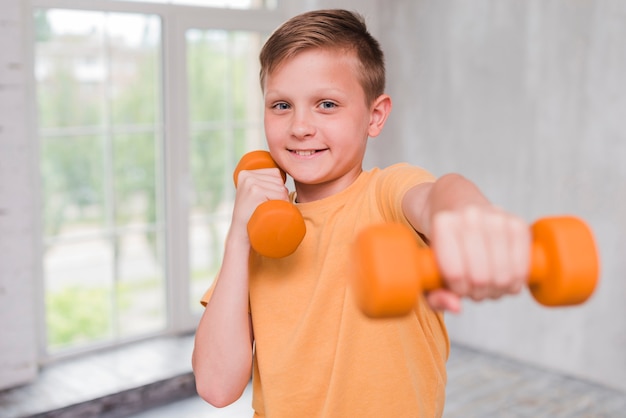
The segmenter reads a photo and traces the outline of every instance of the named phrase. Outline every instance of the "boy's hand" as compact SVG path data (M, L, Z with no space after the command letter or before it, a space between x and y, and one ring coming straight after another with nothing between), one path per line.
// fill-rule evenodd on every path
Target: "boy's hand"
M238 176L236 193L231 226L231 232L238 231L243 233L247 239L247 224L257 207L262 203L269 200L289 200L288 191L278 168L266 168L266 169L246 170L239 172Z
M472 205L456 210L439 212L432 218L430 240L443 278L448 289L430 292L426 297L431 307L436 310L460 311L462 297L468 297L476 301L487 299L496 299L504 295L518 293L527 280L530 256L531 237L528 225L519 218L490 205Z

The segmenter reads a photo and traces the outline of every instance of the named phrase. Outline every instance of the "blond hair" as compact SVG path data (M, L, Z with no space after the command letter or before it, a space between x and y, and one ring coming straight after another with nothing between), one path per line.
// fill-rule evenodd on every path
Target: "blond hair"
M385 71L384 56L379 43L368 31L363 17L357 13L339 9L329 9L307 12L296 16L288 20L275 30L263 46L260 55L260 76L261 88L264 89L266 77L279 67L284 62L305 50L316 48L342 50L355 53L358 61L358 76L368 104L384 93L385 85Z

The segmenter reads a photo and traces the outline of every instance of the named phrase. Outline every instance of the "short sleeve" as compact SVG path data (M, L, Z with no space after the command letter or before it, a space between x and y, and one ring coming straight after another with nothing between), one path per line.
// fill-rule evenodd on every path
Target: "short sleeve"
M210 287L206 290L201 299L200 302L205 308L212 295L215 288L217 281L218 280L214 280Z
M407 222L402 209L402 201L406 193L413 187L419 184L435 181L436 177L425 169L404 163L401 163L390 166L383 170L376 183L376 193L379 210L388 221Z

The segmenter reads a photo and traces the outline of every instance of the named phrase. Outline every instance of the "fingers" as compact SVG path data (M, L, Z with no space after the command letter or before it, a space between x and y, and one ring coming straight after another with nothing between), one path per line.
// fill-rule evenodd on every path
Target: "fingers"
M277 168L266 168L268 169L244 170L239 173L237 190L238 194L245 194L261 200L259 201L274 200L288 200L288 191Z
M448 288L457 295L470 298L476 301L499 298L505 295L518 293L527 280L530 252L530 230L524 221L515 216L490 206L483 207L471 206L458 211L438 213L433 220L432 229L432 243L440 270Z
M233 215L233 223L237 222L246 225L252 214L261 203L270 200L289 200L288 191L277 168L266 168L268 169L244 170L239 173L238 178Z
M461 310L461 298L454 293L444 289L442 290L437 290L429 292L426 296L426 300L429 305L433 310L440 311L446 311L454 313L459 313Z

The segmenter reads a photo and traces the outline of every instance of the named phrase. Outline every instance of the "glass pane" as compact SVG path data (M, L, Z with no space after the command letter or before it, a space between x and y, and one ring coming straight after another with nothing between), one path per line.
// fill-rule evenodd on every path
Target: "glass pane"
M117 320L120 335L138 335L160 330L165 328L166 324L165 307L165 281L162 256L162 237L152 232L128 234L120 238L118 248L119 262L117 266L117 287L118 315Z
M262 40L259 34L248 32L232 32L221 30L192 30L187 31L188 72L190 121L194 123L222 123L230 121L248 121L260 124L262 113L260 91L258 76L258 55Z
M194 181L194 192L192 203L192 211L196 213L213 213L221 206L230 202L232 195L231 191L232 187L231 182L233 178L226 172L230 166L227 162L228 156L223 131L210 131L197 133L192 139L190 160L191 158L192 177Z
M189 223L190 272L191 276L190 299L192 310L197 311L201 309L199 299L215 277L221 261L224 240L229 224L234 195L232 172L238 160L245 151L264 147L262 117L262 102L258 77L258 55L263 39L262 35L251 32L193 29L186 32L188 76L190 141L190 159L193 194Z
M188 84L194 88L189 88L190 112L190 120L195 122L206 121L219 121L225 118L228 105L226 92L228 72L228 59L224 51L228 33L224 31L211 31L189 30L187 34L187 46Z
M230 219L230 214L221 213L212 217L192 216L189 221L190 247L190 279L191 309L198 312L202 309L199 302L201 297L211 284L217 273L219 268L223 252L223 246L229 225Z
M35 11L35 26L37 37L35 62L40 123L41 163L46 250L44 264L45 291L49 346L52 350L83 347L95 344L109 344L163 330L166 325L164 242L163 210L161 197L163 165L162 157L161 74L160 65L161 45L159 16L149 15L63 10Z
M158 205L157 196L157 182L161 177L159 173L160 161L158 154L160 141L151 133L145 134L137 133L126 135L116 135L114 139L113 151L114 169L115 209L116 221L118 225L143 225L154 224L157 220Z
M58 349L98 342L113 336L113 324L112 320L113 308L112 286L113 282L113 252L109 240L89 240L64 244L62 243L51 245L45 250L44 262L45 290L48 347L53 351Z
M37 81L39 116L39 124L40 128L103 125L105 118L105 110L106 81L108 73L104 52L105 42L104 32L105 18L103 13L76 11L51 10L37 12L35 16L36 31L37 35L35 73Z
M229 213L232 207L233 193L232 177L229 172L230 168L227 144L224 131L198 132L191 140L191 161L192 177L194 181L194 195L191 203L190 236L190 265L192 293L193 297L192 306L198 304L199 296L210 284L218 269L222 254L222 247L228 225Z
M159 89L161 76L160 67L160 20L154 16L118 14L110 14L107 20L110 54L110 91L112 123L116 125L125 124L133 125L140 124L152 124L159 118Z
M237 157L234 163L237 163L240 157L246 152L253 150L266 148L264 137L264 130L254 125L244 127L238 127L233 130L234 150Z
M103 138L99 136L62 136L42 138L41 149L41 167L43 191L44 221L45 235L54 236L91 233L104 229L106 219L103 175L104 173Z

